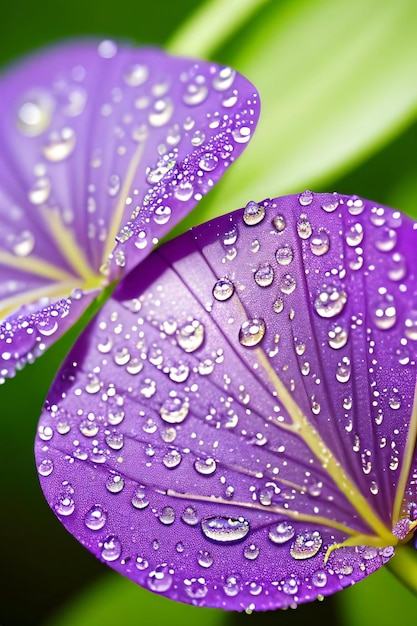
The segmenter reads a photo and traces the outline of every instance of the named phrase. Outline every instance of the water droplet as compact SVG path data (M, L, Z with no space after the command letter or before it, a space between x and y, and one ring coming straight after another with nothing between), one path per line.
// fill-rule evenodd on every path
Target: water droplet
M238 595L240 588L239 577L233 574L227 576L224 584L223 589L226 595L230 597L234 597Z
M33 137L40 135L47 129L51 122L55 106L55 102L51 95L45 91L38 91L29 95L28 99L20 105L17 114L16 125L20 132L26 136Z
M176 394L175 392L171 392L170 397L161 405L160 414L161 418L166 422L172 424L177 424L183 422L187 416L189 411L189 399Z
M269 263L264 263L259 266L254 275L255 282L262 287L266 287L271 285L273 281L274 277L274 271L272 267Z
M204 550L200 550L198 554L198 558L197 558L199 565L205 568L209 568L213 564L214 560L210 553Z
M313 254L317 256L321 256L327 253L330 247L330 241L328 233L321 228L318 233L314 234L310 240L310 248Z
M217 516L204 518L201 522L202 531L206 537L214 541L223 543L226 542L234 542L243 539L248 534L250 529L249 522L242 517L236 518Z
M139 64L134 64L126 71L123 77L126 84L132 87L136 87L145 83L148 77L149 73L148 69L145 65Z
M232 136L236 143L240 143L241 144L246 143L250 140L251 136L251 131L249 127L247 126L241 126L238 128L234 128L232 131Z
M273 218L272 223L277 232L282 232L284 231L286 227L286 223L285 219L283 215L280 214Z
M387 330L393 327L396 321L396 308L394 299L392 295L386 293L382 295L374 309L373 319L375 324L379 329L383 330Z
M259 555L260 551L258 547L254 544L250 544L244 548L244 555L246 559L251 560L255 560Z
M352 224L346 233L346 243L351 247L355 247L361 244L364 234L363 227L361 223Z
M41 476L46 477L50 475L53 471L54 467L53 461L49 459L45 459L39 464L38 469L38 471Z
M253 226L258 224L264 219L265 215L265 207L251 200L246 206L244 210L243 216L243 220L245 224L249 226Z
M217 467L216 462L213 458L208 457L208 458L202 460L197 458L194 463L194 467L199 474L206 475L210 475L215 472Z
M313 192L309 191L311 190L307 190L303 192L297 197L301 206L307 206L311 204L313 200L314 196Z
M396 281L400 281L404 279L406 275L407 271L407 267L405 258L402 254L398 252L394 252L390 258L387 263L387 270L388 276L391 280Z
M329 346L335 349L340 349L345 346L348 340L348 331L343 327L340 324L336 323L329 329L328 334L328 340Z
M296 281L294 277L289 274L284 274L286 275L282 276L279 284L281 292L285 294L289 295L294 292L294 291L296 287Z
M86 437L90 438L94 437L98 434L99 430L99 428L97 424L95 422L93 417L92 419L88 419L82 420L79 426L79 429L82 434Z
M28 230L24 230L19 234L15 236L12 242L12 247L13 253L17 256L22 257L26 257L30 255L35 245L35 238L32 232Z
M64 127L60 132L56 131L52 133L49 138L49 143L44 146L42 150L45 158L52 162L56 162L64 160L71 154L75 147L76 141L76 136L74 130L68 127Z
M284 307L284 302L282 298L280 297L278 297L275 301L273 305L274 312L277 313L281 313Z
M297 222L297 232L300 238L305 240L309 238L310 237L312 233L312 229L311 224L307 218L306 214L302 214Z
M375 245L378 250L386 252L393 250L396 244L397 240L397 235L395 230L385 227L380 231L376 240L375 241Z
M276 544L283 544L292 539L295 534L295 529L290 523L283 521L272 527L269 532L268 536L271 541Z
M339 382L344 383L348 382L350 378L351 374L351 368L350 359L347 357L343 357L342 361L338 363L336 374L336 378Z
M168 206L161 206L163 205L156 207L153 213L153 219L155 223L159 225L163 225L168 223L171 217L171 208Z
M63 493L60 497L58 501L55 506L55 510L59 515L64 516L69 516L74 512L75 508L75 503L72 497L67 493Z
M124 481L122 477L118 475L110 475L106 481L106 487L108 491L114 494L118 493L122 491L124 487Z
M303 534L298 534L290 549L290 553L293 558L297 560L305 560L314 557L319 551L322 545L322 537L318 531L310 531Z
M173 581L172 570L170 570L166 564L162 564L157 566L154 570L150 572L147 578L147 582L149 589L155 592L161 593L165 592L169 590L171 586Z
M260 343L264 336L266 331L266 326L264 320L259 318L255 318L250 320L245 321L241 326L239 333L239 339L240 343L244 346L254 346Z
M328 286L322 288L322 289L315 300L314 305L316 311L322 318L331 318L342 312L343 309L347 301L347 295L345 291L335 286Z
M101 554L102 558L107 562L112 562L117 560L120 556L122 551L122 547L118 537L114 535L110 535L104 540Z
M43 177L36 180L34 184L28 193L28 196L31 203L35 205L40 205L46 202L50 194L51 190L51 184L49 178Z
M149 566L149 562L143 557L139 555L138 555L135 562L136 568L141 571L142 571L148 568Z
M190 353L195 351L203 345L205 331L203 324L195 319L177 329L176 334L177 341L180 346L185 352Z
M201 599L205 597L208 593L208 589L205 583L205 579L201 577L199 578L185 579L184 581L185 591L187 596L195 600Z
M107 520L107 514L105 510L99 505L95 505L89 510L85 516L84 521L86 527L90 529L95 531L99 530L104 527Z
M165 466L169 469L173 469L177 467L181 462L182 460L182 456L178 450L174 449L172 449L164 455L163 462Z
M218 162L218 157L215 155L211 153L207 152L207 153L203 154L199 161L199 165L201 169L207 172L210 172L217 168Z
M315 587L319 588L323 588L326 586L327 582L327 575L325 571L321 570L316 572L312 575L312 582Z
M364 210L365 207L362 199L356 196L352 196L347 202L348 209L350 214L353 215L357 215L361 214Z
M187 91L183 95L183 99L184 103L190 106L195 106L200 104L206 100L208 94L208 90L207 86L203 84L196 85L192 83L187 86Z
M138 486L135 490L134 494L131 501L133 506L137 509L141 510L147 508L149 504L149 499L147 498L146 489L144 486Z
M236 71L229 67L224 67L219 70L218 74L215 75L213 79L213 88L218 91L225 91L231 87L235 79L236 75Z
M174 509L170 506L164 506L159 517L160 522L165 525L170 525L174 523L175 519L175 513Z
M174 110L174 107L172 101L169 97L165 97L167 98L160 99L155 102L153 110L148 117L149 124L154 127L160 127L166 124L170 120Z
M222 278L216 282L213 288L213 295L216 300L221 301L225 301L229 299L233 295L234 291L234 285L230 280L226 278Z
M181 517L181 518L185 524L192 526L198 525L199 521L198 516L196 511L193 507L189 506L184 510L184 511Z
M290 264L293 260L294 254L292 247L288 245L284 245L277 249L276 254L276 259L279 265L285 266Z

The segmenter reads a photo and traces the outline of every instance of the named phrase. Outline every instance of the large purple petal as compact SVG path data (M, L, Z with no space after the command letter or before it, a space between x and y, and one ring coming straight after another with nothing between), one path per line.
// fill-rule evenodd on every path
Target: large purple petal
M36 450L40 479L48 501L65 526L99 558L145 587L181 601L240 610L284 607L326 595L365 577L393 555L395 545L411 533L415 517L416 484L408 477L413 457L417 416L413 402L416 377L416 309L417 277L413 262L417 238L415 223L398 212L357 198L307 192L300 195L248 204L246 208L196 228L159 249L123 282L76 345L56 379L40 422Z
M252 135L259 113L258 97L252 84L232 70L202 61L171 57L156 49L133 49L107 42L74 42L28 59L0 80L0 319L5 319L25 304L36 303L39 309L69 295L73 289L99 288L130 269L149 253L154 244L205 195L244 148ZM56 339L65 328L59 326L50 341ZM27 321L23 308L19 323L25 325Z

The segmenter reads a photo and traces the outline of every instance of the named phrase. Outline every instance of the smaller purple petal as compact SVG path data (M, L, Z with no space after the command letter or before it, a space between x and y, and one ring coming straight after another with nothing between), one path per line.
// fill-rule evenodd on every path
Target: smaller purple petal
M67 298L74 289L101 289L139 263L165 234L196 205L243 150L252 136L259 114L258 96L252 84L233 70L203 61L172 57L157 49L135 49L109 42L69 42L26 59L0 78L0 319L7 321L10 315L26 315L21 306L47 298L50 304L62 297ZM2 369L12 373L13 357ZM20 353L19 364L23 363L24 355Z
M98 294L97 290L87 292L73 292L72 296L47 304L42 301L21 308L19 312L0 323L0 384L7 378L14 376L15 372L23 368L27 363L31 363L68 330L80 317Z

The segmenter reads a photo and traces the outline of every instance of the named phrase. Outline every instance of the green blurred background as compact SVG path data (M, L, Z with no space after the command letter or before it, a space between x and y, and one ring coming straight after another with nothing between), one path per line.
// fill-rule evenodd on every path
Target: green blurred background
M81 35L95 35L155 45L169 44L172 51L197 56L201 54L236 67L255 83L261 94L263 110L257 134L246 153L188 220L192 224L239 207L249 200L309 189L359 194L417 215L417 38L417 2L413 0L281 0L217 0L210 3L202 18L196 17L181 32L177 30L195 11L207 8L194 0L143 2L128 0L73 0L69 2L20 0L3 4L1 11L2 35L0 49L1 65L50 42ZM50 382L78 330L73 331L41 359L0 388L1 423L0 626L48 625L53 626L131 626L151 623L217 625L222 626L319 623L361 626L370 622L390 626L399 620L414 624L417 619L417 600L386 571L379 572L361 584L324 601L289 611L248 616L182 606L145 592L113 573L97 561L64 531L45 503L38 485L32 450L37 418Z

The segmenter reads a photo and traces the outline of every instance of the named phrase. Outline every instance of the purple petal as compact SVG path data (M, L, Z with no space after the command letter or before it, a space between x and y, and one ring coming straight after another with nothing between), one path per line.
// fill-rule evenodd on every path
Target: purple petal
M231 69L202 61L170 57L160 50L119 47L108 42L70 43L27 60L2 78L0 84L0 286L0 319L5 319L25 304L36 303L39 309L69 295L72 290L100 288L140 262L160 238L191 210L219 179L225 170L242 151L251 137L259 114L258 96L250 83ZM22 309L21 324L27 322Z
M417 417L413 401L416 377L417 325L416 309L417 279L413 263L417 232L414 222L398 212L357 198L309 193L248 204L246 208L199 227L160 248L126 278L78 342L55 381L40 422L36 453L41 482L49 503L68 530L102 560L148 589L184 602L240 610L286 607L327 595L367 576L392 556L398 540L408 537L414 526L416 489L409 471L412 465Z

